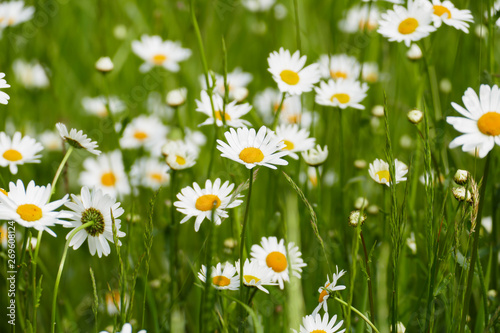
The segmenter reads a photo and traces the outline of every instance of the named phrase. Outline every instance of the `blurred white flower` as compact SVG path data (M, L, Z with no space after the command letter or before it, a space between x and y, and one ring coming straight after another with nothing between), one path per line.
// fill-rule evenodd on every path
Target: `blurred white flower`
M23 60L19 59L13 62L13 70L17 81L21 83L24 87L29 89L36 88L45 88L49 86L49 81L44 69L39 63L35 62L29 63Z

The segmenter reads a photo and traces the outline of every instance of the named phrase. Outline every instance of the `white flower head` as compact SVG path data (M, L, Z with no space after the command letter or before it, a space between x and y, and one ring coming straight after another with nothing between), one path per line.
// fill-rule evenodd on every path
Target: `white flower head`
M235 130L232 128L224 134L228 143L221 140L217 140L218 145L217 149L222 152L221 156L225 157L242 164L251 169L258 165L276 169L276 165L286 165L289 163L281 158L288 153L280 150L285 146L282 140L264 126L262 126L257 132L252 128L239 128Z
M304 68L307 58L306 56L300 56L300 52L296 51L293 55L287 50L280 48L280 50L272 52L268 58L269 72L273 75L273 79L277 82L279 90L283 93L288 93L292 95L301 95L302 93L311 91L320 78L320 73L317 64L312 64Z
M150 70L155 66L160 66L171 72L178 72L180 68L179 63L187 59L191 56L191 49L182 48L180 42L176 42L168 40L164 41L160 36L154 36L142 35L140 41L132 41L132 51L145 61L140 68L140 72L146 72Z
M166 137L169 129L163 124L159 118L153 115L149 116L141 115L132 120L127 126L123 132L123 135L120 139L120 146L127 149L135 149L143 147L154 156L160 156L162 147L166 142Z
M315 144L315 138L309 137L309 131L303 128L302 129L296 124L291 125L281 125L276 128L276 133L277 137L281 139L285 145L282 149L283 151L287 151L290 157L297 160L299 156L295 153L305 152L313 148Z
M370 163L369 168L369 174L373 180L380 184L384 184L390 186L394 183L391 179L389 165L388 163L380 159L376 159L373 163ZM408 179L404 176L408 173L408 167L403 163L395 159L394 163L395 165L396 180L396 184L402 181L406 181Z
M455 6L451 1L447 0L444 1L440 0L432 0L432 4L430 1L425 1L428 7L432 8L433 13L432 17L433 23L436 28L439 28L443 23L447 25L451 26L466 33L470 32L469 31L469 23L474 22L473 17L470 10L465 9L461 10L455 7Z
M281 290L284 288L284 282L290 282L289 273L292 273L295 277L300 278L303 267L307 266L301 257L301 253L298 247L292 242L288 242L288 255L283 238L278 242L277 237L262 237L260 245L252 245L250 256L262 264L267 266L273 270L272 282L278 282Z
M191 186L184 187L176 197L180 200L173 203L179 212L186 215L180 222L181 224L186 222L192 217L196 217L194 228L196 232L199 231L200 226L204 219L212 220L212 213L215 225L221 225L222 219L228 217L227 209L239 206L244 201L237 199L243 196L238 194L235 198L231 193L235 184L230 184L228 180L221 185L221 179L217 178L213 183L208 179L205 183L205 187L203 190L196 182Z
M449 147L454 148L461 146L464 152L475 152L477 149L479 158L484 158L493 148L495 144L500 145L500 89L496 84L492 87L485 85L480 85L479 97L472 88L468 88L462 98L465 108L455 103L452 103L453 108L465 117L447 117L446 121L454 127L455 129L463 134L451 141Z
M99 71L103 73L107 73L113 70L114 69L114 65L110 57L102 57L98 59L95 65L95 68Z
M85 111L90 114L103 118L108 115L108 108L112 114L116 114L123 111L126 107L124 102L116 96L109 96L109 98L102 96L92 98L90 97L84 97L82 100L82 105Z
M157 190L161 186L167 185L170 181L169 167L164 163L159 162L157 158L153 157L144 157L135 161L131 168L130 174L132 185L137 186L142 186L153 190Z
M329 321L329 317L328 313L324 313L323 319L319 314L304 316L302 324L300 327L300 333L314 333L318 332L331 333L343 333L346 329L339 330L343 324L343 320L339 321L336 325L337 315L334 315Z
M436 29L432 24L432 17L433 11L422 0L408 0L408 4L407 8L396 4L393 9L381 14L381 18L379 24L378 32L389 39L389 41L404 42L407 47L409 47L411 43L426 37Z
M96 251L100 259L102 255L106 256L110 254L111 250L108 241L114 244L113 231L113 218L115 225L117 238L124 237L125 233L120 231L121 221L119 218L125 211L120 207L120 203L114 198L107 194L105 194L99 189L94 189L91 193L87 186L81 188L81 196L71 195L73 201L65 204L70 210L66 212L71 215L71 225L67 226L74 229L83 225L89 222L93 222L94 224L84 229L79 230L70 241L69 246L76 250L87 240L90 254L95 255ZM72 232L69 232L65 238L68 239Z
M348 10L346 15L344 19L340 20L338 25L340 29L344 32L349 33L355 33L361 30L374 31L378 26L378 22L380 14L376 6L363 5L364 6L355 6Z
M187 94L187 88L183 87L177 89L175 89L168 92L166 98L166 103L171 107L177 107L185 103L186 102Z
M320 145L317 145L317 146L305 152L302 152L302 156L305 162L310 166L318 166L324 163L326 160L328 156L328 148L325 144L323 150Z
M43 150L43 146L34 139L28 136L24 136L23 138L21 132L15 132L14 136L11 139L5 132L0 132L0 167L9 167L11 174L17 174L18 170L18 165L22 165L26 163L40 163L41 154L37 154Z
M312 316L316 316L321 308L323 308L324 312L328 314L328 308L327 301L331 293L333 293L336 291L345 290L347 286L341 285L337 285L338 280L347 272L343 270L338 271L338 266L336 266L336 273L333 273L332 278L332 283L327 275L327 281L323 287L318 288L319 298L318 300L319 304L312 313Z
M19 59L13 62L13 67L14 73L17 81L21 83L25 87L29 89L38 88L42 89L49 86L49 80L45 71L43 67L39 63L35 62L29 63Z
M214 124L214 113L215 115L215 121L218 127L223 126L222 116L223 117L227 125L233 127L246 127L251 124L247 121L240 118L247 114L252 108L248 103L238 104L236 100L231 102L224 107L224 102L223 97L217 94L213 94L211 102L207 92L204 89L201 93L201 100L196 100L197 107L196 111L202 112L209 118L198 126L209 125ZM212 111L212 103L214 108Z
M224 264L219 263L211 269L211 283L213 287L219 290L239 290L240 282L239 277L239 273L233 265L228 262ZM205 265L201 265L203 266L198 274L198 278L204 283L206 282L207 269Z
M264 292L269 294L269 291L263 287L269 285L273 286L278 284L272 281L273 273L272 269L268 267L260 262L256 260L250 259L252 260L246 259L243 268L243 284L250 287L255 287ZM235 265L237 272L240 272L240 261L238 260Z
M322 77L322 78L326 79L330 79L336 80L340 79L349 80L357 80L361 71L361 67L358 61L355 57L349 56L346 54L341 54L332 56L324 55L320 56L318 62Z
M10 99L10 96L6 93L2 91L0 91L0 104L4 104L4 105L8 104L8 100ZM1 73L0 71L0 89L3 88L9 88L10 86L6 81L4 78L5 77L5 73Z
M61 138L71 146L77 149L84 149L93 154L98 155L102 152L96 149L98 146L96 141L93 141L84 134L82 130L77 131L77 130L73 128L68 133L67 127L61 123L57 123L56 126L57 129Z
M70 222L60 220L70 217L63 212L54 211L68 201L68 194L61 199L49 203L52 188L50 184L46 186L37 186L34 181L30 181L25 189L23 182L18 179L16 183L12 182L9 185L9 190L7 195L4 191L0 191L0 220L9 220L14 221L27 228L34 228L39 231L46 231L53 236L57 236L54 232L48 228L57 224L66 225Z
M263 12L267 11L275 4L276 0L242 0L242 5L247 9L250 11L255 12Z
M32 6L25 7L24 1L8 1L0 4L0 29L14 26L32 19L32 18L36 9Z
M316 97L315 99L317 104L328 106L338 107L342 109L349 107L357 109L366 109L361 103L367 94L368 86L366 83L360 83L359 81L347 80L342 79L336 80L330 79L328 82L322 81L319 87L315 87Z
M189 141L175 140L171 140L162 146L162 153L165 157L165 161L170 168L174 170L183 170L191 167L195 165L198 157L198 147L193 143Z

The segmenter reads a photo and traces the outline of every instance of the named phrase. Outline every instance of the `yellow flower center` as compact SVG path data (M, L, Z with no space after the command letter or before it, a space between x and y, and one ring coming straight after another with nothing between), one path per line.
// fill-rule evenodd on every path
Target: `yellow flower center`
M294 149L294 145L292 141L286 140L282 141L284 142L285 146L283 149L284 150L290 150Z
M33 204L22 204L24 205L19 205L16 211L19 214L21 218L22 219L28 222L33 222L41 219L43 214L41 208Z
M290 85L295 85L299 82L300 78L299 76L296 72L289 70L283 70L280 74L281 79L286 83Z
M374 73L371 73L365 76L365 81L370 82L368 83L373 83L377 82L378 79L378 75Z
M162 65L167 58L166 55L161 54L157 54L152 57L152 62L156 65Z
M321 303L324 301L324 297L329 293L327 291L323 289L320 294L318 302ZM325 288L327 288L330 284L328 283Z
M246 282L246 283L250 283L253 279L255 282L256 283L260 281L260 279L254 276L250 275L245 275L243 276Z
M320 329L321 330L314 330L309 333L328 333L324 330Z
M0 192L1 192L7 196L8 196L8 192L2 188L0 188Z
M383 170L376 172L376 175L378 175L380 180L385 179L385 180L390 182L391 181L390 176L390 172L387 170Z
M13 18L11 18L8 20L8 24L9 26L14 24L15 23L15 19Z
M251 147L247 147L242 150L239 155L239 158L246 163L256 163L260 162L264 159L264 155L262 151L258 148Z
M284 271L287 267L287 261L286 257L283 253L276 251L269 253L266 258L266 262L267 266L271 268L276 272L280 272Z
M339 103L344 104L348 103L350 101L350 97L348 94L342 93L338 93L333 95L332 95L330 100L333 102L334 99L337 99Z
M0 243L2 243L8 239L8 235L7 228L1 227L0 228Z
M444 14L446 13L447 14L447 18L449 19L451 18L451 14L450 10L446 7L441 5L435 5L433 6L434 12L434 14L440 17Z
M217 120L222 120L222 112L220 111L215 111L215 116ZM224 115L225 120L227 121L231 120L230 114L226 113Z
M221 201L218 196L211 194L207 194L201 196L197 199L195 204L195 208L201 211L208 211L212 210L215 202L215 208L219 207L221 203Z
M151 179L152 179L157 182L161 183L163 179L163 175L159 173L150 173L149 175Z
M134 138L140 141L145 140L148 136L148 134L142 131L136 131L133 136L134 136Z
M212 283L215 285L222 287L228 286L230 283L230 279L224 276L216 276L212 278Z
M116 182L116 178L113 172L107 172L109 173L104 173L101 177L101 183L105 186L114 186Z
M413 33L418 27L419 25L418 21L414 18L411 18L411 17L402 21L399 25L398 30L401 34L405 35Z
M3 154L3 157L7 160L13 162L18 161L22 159L22 155L19 151L12 149L8 149L10 150L6 150Z
M340 79L338 78L346 79L348 77L347 73L346 73L342 71L336 71L330 70L330 74L333 79Z
M299 114L292 114L288 116L288 119L287 117L289 123L293 124L297 124L299 123L301 119L301 115Z
M480 117L477 123L478 128L480 132L486 135L493 136L495 136L500 135L500 113L494 112L487 112Z
M314 176L310 176L308 177L313 187L316 187L318 182L318 180L316 176L317 175L312 175Z
M181 165L185 165L186 163L186 162L185 158L182 157L178 155L176 155L176 160L175 160L177 164Z
M115 290L111 292L112 293L108 292L106 294L106 301L107 305L112 306L114 306L114 302L115 300L119 307L120 305L120 292L117 290Z

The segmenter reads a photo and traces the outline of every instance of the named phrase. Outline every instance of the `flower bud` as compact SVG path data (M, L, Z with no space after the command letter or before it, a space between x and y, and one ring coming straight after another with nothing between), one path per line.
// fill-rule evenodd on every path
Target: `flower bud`
M371 112L373 116L378 117L383 117L384 115L384 106L380 105L376 105L372 108Z
M354 204L354 207L359 210L364 209L366 209L369 203L367 198L362 197L358 197L360 198L357 198Z
M171 107L177 107L185 103L187 95L187 90L185 87L173 90L167 93L166 100L167 104Z
M362 213L358 210L354 210L356 211L352 211L349 216L349 225L353 227L357 227L358 223L361 223L361 225L364 223L367 217L365 213L361 214Z
M421 59L423 55L421 50L418 45L414 44L412 44L410 48L407 52L406 55L409 60L415 61Z
M367 167L367 162L365 160L359 159L354 161L354 166L358 169L363 169Z
M414 124L417 124L421 122L423 118L423 112L417 109L415 109L408 112L407 117L410 122Z
M464 170L458 169L453 178L454 182L459 185L463 185L467 183L468 180L470 175L468 171L466 170Z
M99 58L95 65L95 68L102 73L107 73L113 70L114 66L113 62L112 61L109 57L102 57L100 58Z
M463 202L461 201L466 201L470 203L472 203L472 197L470 191L468 191L465 187L461 186L460 187L456 187L452 189L452 192L454 196L458 201Z

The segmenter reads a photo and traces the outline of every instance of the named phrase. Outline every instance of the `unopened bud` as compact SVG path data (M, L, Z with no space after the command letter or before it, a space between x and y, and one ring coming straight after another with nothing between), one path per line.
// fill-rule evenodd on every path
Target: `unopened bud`
M357 198L354 204L354 207L359 210L364 209L366 209L369 203L367 198L362 197L358 197L360 198Z
M455 198L460 202L465 201L472 203L472 197L470 191L468 191L465 187L461 186L460 187L456 187L452 189L452 192Z
M354 210L356 211L352 211L349 216L349 225L353 227L357 227L358 223L361 223L361 225L364 223L367 217L366 214L360 214L362 213L358 210Z
M414 124L417 124L421 122L423 118L423 112L419 110L415 109L408 112L407 117L410 122Z
M453 179L455 183L459 185L463 185L467 183L468 180L470 175L468 171L459 169L455 174Z
M406 55L409 60L415 61L421 59L423 55L421 50L418 45L414 44L412 44L410 48L407 52Z
M109 57L103 57L99 58L95 65L95 68L99 71L103 73L107 73L113 70L114 66L114 65L112 61Z

